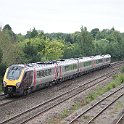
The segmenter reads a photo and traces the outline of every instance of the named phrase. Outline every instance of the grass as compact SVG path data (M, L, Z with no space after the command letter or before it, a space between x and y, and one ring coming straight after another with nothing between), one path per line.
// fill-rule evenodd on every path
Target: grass
M121 72L124 73L124 65L121 69Z
M95 99L99 96L104 94L106 92L114 88L115 88L123 83L124 83L124 74L118 74L114 77L115 79L104 87L100 88L97 89L88 95L86 99L88 99L89 102Z
M99 96L103 95L104 93L114 88L115 88L123 83L124 83L124 73L121 73L113 76L113 81L104 86L105 87L98 88L94 91L92 92L86 97L82 100L76 101L75 102L71 107L72 108L66 109L65 109L59 114L57 118L59 118L59 120L61 120L66 117L68 116L76 110L77 110L82 107L94 100Z
M61 114L61 118L64 118L68 116L70 112L68 109L64 109Z

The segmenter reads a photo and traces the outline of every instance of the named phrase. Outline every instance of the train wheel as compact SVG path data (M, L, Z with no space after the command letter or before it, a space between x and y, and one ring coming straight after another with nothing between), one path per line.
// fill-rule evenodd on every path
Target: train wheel
M24 89L23 91L23 95L26 96L28 93L27 89Z
M13 97L15 95L11 94L9 94L8 93L9 97Z

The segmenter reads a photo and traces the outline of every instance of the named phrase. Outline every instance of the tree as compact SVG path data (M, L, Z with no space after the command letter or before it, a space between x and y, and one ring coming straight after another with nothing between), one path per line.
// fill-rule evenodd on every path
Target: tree
M12 31L12 29L9 24L6 24L3 28L3 30L8 30Z
M100 33L99 35L101 39L94 42L95 44L96 52L94 53L106 54L110 54L112 55L112 59L115 60L122 60L124 57L124 48L123 50L124 46L124 40L120 32L119 32L112 28L113 29L108 30L110 29L103 29Z
M38 36L38 33L36 29L34 27L33 30L31 32L31 38L34 38Z
M1 63L0 66L0 80L2 76L3 77L5 73L6 68L7 68L6 64Z
M35 62L40 60L40 57L38 55L38 51L36 47L32 44L31 43L30 41L26 43L24 48L23 49L25 57L27 60L27 62L31 63L29 62Z
M96 39L97 34L99 33L99 29L97 28L95 28L91 30L91 33L94 39Z
M19 42L24 40L25 39L24 34L23 36L20 32L19 34L16 34L17 40Z
M62 58L63 54L64 50L63 52L64 44L60 41L55 40L50 42L48 41L46 42L45 51L45 56L47 60L56 60Z
M0 64L2 61L3 54L1 48L0 49Z
M64 53L63 58L65 59L70 58L74 58L82 56L81 53L79 46L77 43L72 44L70 43L66 43L64 46Z
M2 30L8 39L12 42L14 41L15 43L16 39L16 35L12 30L12 29L9 24L6 24L3 28L3 30Z
M78 40L81 52L82 52L82 55L87 56L93 55L94 53L93 54L94 49L93 38L89 32L88 32L86 27L81 27L81 29L80 38L79 36L80 40Z
M26 32L28 33L24 36L27 38L36 38L38 36L38 32L34 27L33 30L29 31Z
M18 48L16 42L12 42L10 37L6 37L8 36L2 31L1 33L0 31L0 48L2 51L3 56L2 59L2 63L6 63L8 65L13 64L15 61L16 57L15 53L16 53L17 50L18 52Z

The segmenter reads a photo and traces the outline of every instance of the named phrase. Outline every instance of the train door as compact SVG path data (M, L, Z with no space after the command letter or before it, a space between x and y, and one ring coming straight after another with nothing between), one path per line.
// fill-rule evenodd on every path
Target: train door
M25 72L25 73L22 80L22 87L25 89L29 88L31 85L33 81L33 71L27 71L29 72Z
M96 61L94 60L92 60L92 67L95 68Z
M80 66L79 59L77 59L77 72L81 71L80 70Z
M62 66L57 64L56 63L54 71L55 75L54 73L55 76L55 80L61 78L62 78Z

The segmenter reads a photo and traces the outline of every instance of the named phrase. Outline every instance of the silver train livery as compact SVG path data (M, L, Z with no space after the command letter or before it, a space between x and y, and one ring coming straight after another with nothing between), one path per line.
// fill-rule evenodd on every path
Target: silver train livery
M27 64L20 64L12 65L6 69L2 85L3 90L5 94L9 94L10 96L17 95L26 95L26 94L50 85L61 82L68 79L79 76L90 71L93 71L110 65L111 59L111 55L107 54L108 55L100 55L88 57L76 58L67 59L54 61L48 62L39 62Z

